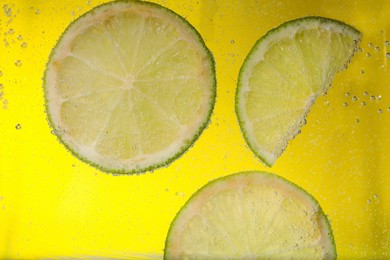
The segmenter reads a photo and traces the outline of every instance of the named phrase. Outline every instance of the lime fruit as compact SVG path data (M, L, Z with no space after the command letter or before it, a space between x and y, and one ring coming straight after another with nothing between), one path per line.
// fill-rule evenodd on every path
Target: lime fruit
M336 248L331 228L327 218L317 201L303 189L288 181L271 173L255 172L242 172L218 179L211 182L194 194L180 211L172 223L167 236L165 247L165 259L307 259L332 259L336 257Z
M236 93L236 113L242 132L247 143L255 154L268 166L272 166L288 145L288 142L298 134L312 105L321 93L326 93L332 82L334 75L345 68L356 51L362 34L353 27L339 21L320 17L306 17L287 22L272 30L258 40L246 58L240 70Z
M73 22L64 32L51 53L44 76L44 87L46 102L46 109L50 123L62 143L78 158L107 172L126 173L142 172L166 165L181 155L194 143L208 123L215 103L216 84L214 60L199 33L184 19L169 9L156 4L132 0L130 1L116 1L96 7Z

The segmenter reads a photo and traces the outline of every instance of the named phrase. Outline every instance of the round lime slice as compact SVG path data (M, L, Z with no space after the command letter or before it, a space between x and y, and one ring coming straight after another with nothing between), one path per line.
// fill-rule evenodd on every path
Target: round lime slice
M138 1L115 1L97 7L83 15L68 27L52 51L45 73L44 83L47 111L50 123L62 143L78 158L108 172L125 173L142 172L166 165L184 153L197 139L207 124L214 106L216 87L214 59L198 32L190 24L177 14L157 4Z

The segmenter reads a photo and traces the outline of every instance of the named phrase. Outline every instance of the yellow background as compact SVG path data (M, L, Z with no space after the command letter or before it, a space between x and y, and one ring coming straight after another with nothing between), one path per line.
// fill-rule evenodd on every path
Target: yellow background
M0 258L23 258L100 256L104 257L131 258L137 256L161 258L165 239L171 220L192 193L212 179L245 170L263 170L276 173L301 186L315 197L331 220L338 251L339 258L390 258L390 130L390 58L385 58L390 49L384 42L390 39L390 1L334 1L198 0L180 1L160 0L156 1L183 16L198 30L215 57L217 73L217 100L210 124L190 150L167 167L136 176L112 176L87 165L71 155L56 139L48 125L44 108L42 81L45 65L52 47L69 23L88 10L106 1L100 0L61 1L35 0L0 0L0 171ZM327 95L319 98L312 109L300 134L294 139L272 169L265 167L250 151L241 135L234 111L234 97L238 71L245 57L257 39L271 29L288 20L310 15L318 15L337 19L353 25L363 33L362 50L353 59L347 70L337 75Z

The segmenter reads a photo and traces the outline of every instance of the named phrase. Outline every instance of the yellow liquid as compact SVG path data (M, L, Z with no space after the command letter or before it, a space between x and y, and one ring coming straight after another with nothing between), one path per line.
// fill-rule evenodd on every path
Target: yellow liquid
M49 127L46 118L41 80L52 47L69 23L82 14L105 1L98 0L64 1L29 0L0 1L0 223L0 258L86 257L93 256L127 258L141 257L162 259L165 238L172 219L191 194L212 179L245 170L260 170L274 172L301 186L315 197L331 220L339 258L390 258L390 74L389 59L390 47L384 43L390 40L390 1L309 1L221 0L155 1L185 17L200 33L215 57L217 72L217 100L211 123L191 149L167 167L137 176L113 176L100 171L76 159L59 143ZM288 20L309 15L316 15L337 19L352 25L362 32L361 52L357 53L348 69L337 75L327 95L319 98L314 105L300 134L294 139L272 168L266 168L250 151L241 135L234 111L234 95L239 68L255 41L269 30Z

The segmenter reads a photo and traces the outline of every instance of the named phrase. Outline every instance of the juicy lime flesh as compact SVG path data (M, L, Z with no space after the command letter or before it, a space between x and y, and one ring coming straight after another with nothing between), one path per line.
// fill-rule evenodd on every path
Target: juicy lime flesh
M219 180L208 185L190 199L180 212L171 226L166 243L166 259L210 259L221 258L225 259L272 258L293 258L318 259L331 258L335 256L335 248L331 231L325 215L316 201L303 190L280 178L267 174L253 172L233 175L225 179Z
M154 164L160 164L186 149L202 129L208 118L213 104L215 82L212 58L202 41L189 25L172 13L163 8L131 1L128 5L120 2L116 5L124 7L120 9L113 4L105 6L82 18L67 30L53 52L46 74L46 86L49 114L56 131L66 145L84 159L104 168L112 170L132 170L136 168L146 168Z
M293 23L268 34L264 40L254 47L255 51L252 51L242 69L239 90L237 107L240 120L248 142L257 155L261 157L268 165L273 165L276 159L287 146L289 140L299 133L299 129L305 122L305 118L315 100L321 93L325 93L329 87L336 72L343 69L355 52L360 35L356 33L348 33L340 29L336 30L326 26L322 26L315 21L318 25L308 28L303 26L295 28Z

